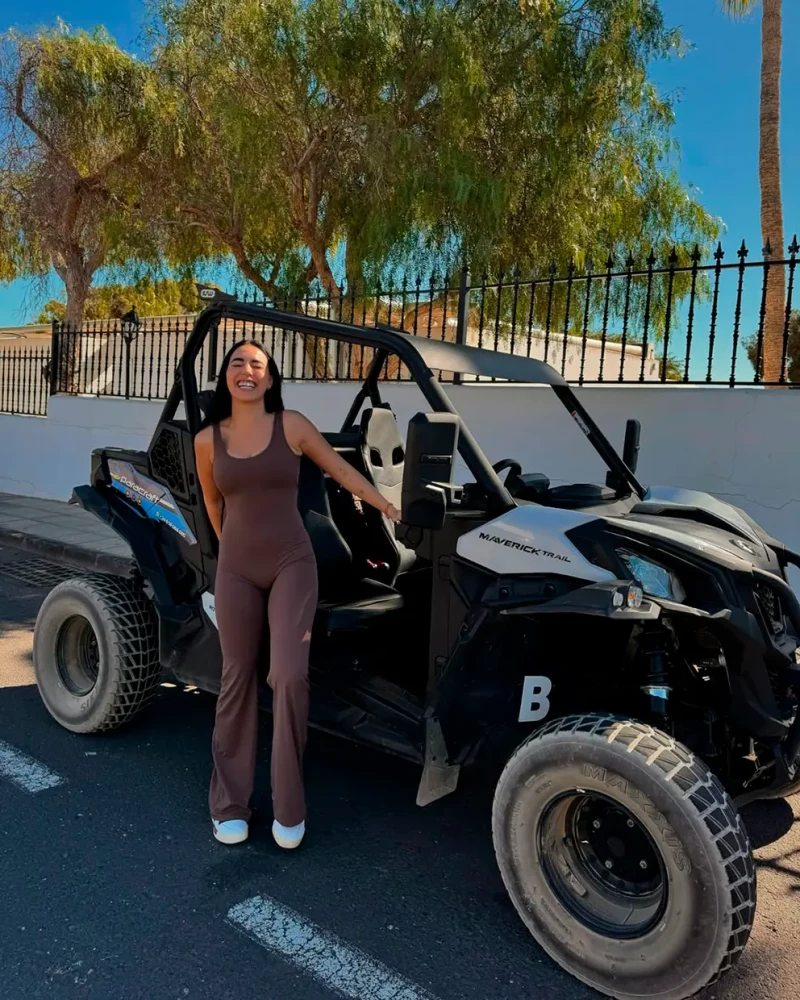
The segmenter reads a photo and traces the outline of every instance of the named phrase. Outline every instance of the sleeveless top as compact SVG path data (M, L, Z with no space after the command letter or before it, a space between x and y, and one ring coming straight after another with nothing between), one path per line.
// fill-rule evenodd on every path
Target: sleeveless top
M236 458L228 455L218 423L213 425L214 444L213 477L224 503L219 562L247 577L247 567L266 562L274 566L296 552L300 556L312 551L310 540L298 507L298 485L301 458L293 452L285 437L283 422L283 412L274 413L272 434L268 445L256 455L245 458Z

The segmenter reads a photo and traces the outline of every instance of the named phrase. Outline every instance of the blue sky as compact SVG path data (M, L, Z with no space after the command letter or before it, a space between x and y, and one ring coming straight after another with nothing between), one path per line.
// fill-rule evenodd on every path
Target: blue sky
M682 28L685 39L694 46L684 58L654 65L651 73L661 90L678 96L676 135L681 147L680 172L683 179L695 185L706 208L725 222L726 230L723 240L728 259L735 259L735 250L743 238L751 248L751 260L760 258L758 167L758 117L760 54L760 14L735 22L724 15L715 0L663 0L668 24ZM12 26L26 28L53 23L59 16L73 26L88 28L101 21L121 44L135 49L145 9L141 0L48 0L35 3L35 15L20 16L21 4L0 0L0 31ZM800 40L800 2L789 0L784 5L784 62L782 108L782 150L784 211L787 243L800 224L800 186L795 165L800 161L800 102L791 99L795 84L791 58ZM26 284L19 281L10 286L0 286L0 326L31 320L30 302L25 310ZM60 283L54 279L51 292L61 295Z

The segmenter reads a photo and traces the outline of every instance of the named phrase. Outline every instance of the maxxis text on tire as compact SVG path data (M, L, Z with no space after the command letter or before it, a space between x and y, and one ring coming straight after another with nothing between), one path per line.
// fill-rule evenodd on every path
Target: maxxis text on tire
M45 598L36 620L33 647L34 669L39 692L48 711L62 726L74 732L87 733L115 729L132 719L150 700L158 689L161 677L158 649L157 616L152 606L135 582L109 575L92 574L67 580L54 588Z
M575 977L607 995L625 1000L685 1000L731 969L747 942L755 915L756 883L751 846L740 815L717 778L687 748L659 730L637 722L605 715L583 715L554 720L530 736L509 760L497 785L493 811L493 838L503 880L520 917L545 951ZM654 911L653 922L626 936L623 922L610 929L584 918L584 899L602 898L589 869L570 868L566 852L553 838L541 839L549 830L546 817L576 799L602 803L640 833L640 845L651 844L661 869L661 911ZM574 838L565 837L563 842L573 849Z

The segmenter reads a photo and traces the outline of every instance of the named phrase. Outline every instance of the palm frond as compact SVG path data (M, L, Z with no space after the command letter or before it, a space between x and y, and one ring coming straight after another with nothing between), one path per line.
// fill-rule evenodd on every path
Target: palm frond
M758 5L759 0L718 0L719 4L727 14L734 18L741 18L746 17L752 13Z

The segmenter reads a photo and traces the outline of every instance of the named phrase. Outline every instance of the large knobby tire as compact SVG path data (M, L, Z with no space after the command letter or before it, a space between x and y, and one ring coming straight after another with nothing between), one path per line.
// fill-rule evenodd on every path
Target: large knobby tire
M158 689L161 677L158 649L157 615L140 588L133 581L107 575L88 575L66 581L53 589L42 604L34 629L33 656L36 680L41 697L48 711L64 728L80 734L115 729L132 719L148 702Z
M751 846L740 815L719 781L686 747L651 726L607 716L587 715L555 720L528 738L507 763L497 787L493 812L494 846L504 883L521 918L543 949L575 977L607 995L626 1000L685 1000L730 969L747 943L755 914L756 884Z

